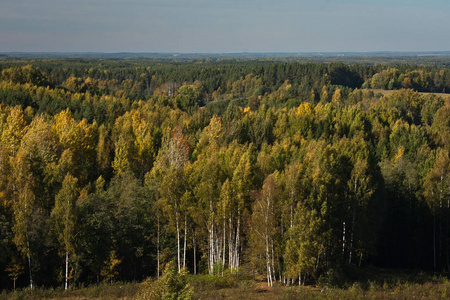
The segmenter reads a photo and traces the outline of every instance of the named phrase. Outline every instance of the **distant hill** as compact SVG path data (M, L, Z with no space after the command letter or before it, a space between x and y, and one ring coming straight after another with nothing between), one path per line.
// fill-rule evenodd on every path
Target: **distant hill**
M416 51L406 52L385 51L381 52L280 52L258 53L247 52L237 53L151 53L129 52L108 53L100 52L6 52L0 53L0 57L17 58L29 58L33 57L42 58L98 58L115 59L170 58L258 58L313 58L360 57L445 57L450 56L450 51L414 52Z

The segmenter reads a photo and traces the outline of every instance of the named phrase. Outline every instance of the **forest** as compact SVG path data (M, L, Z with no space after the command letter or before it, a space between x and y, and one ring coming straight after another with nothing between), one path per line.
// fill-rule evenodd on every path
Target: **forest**
M444 93L450 92L450 68L445 64L398 64L282 61L269 59L131 59L41 58L7 59L0 57L0 290L29 287L82 286L100 282L141 281L149 277L158 278L170 262L178 272L216 275L244 273L261 275L268 285L310 285L335 274L344 275L369 266L391 269L415 269L445 274L450 271L450 100ZM389 96L377 93L378 89L395 91Z

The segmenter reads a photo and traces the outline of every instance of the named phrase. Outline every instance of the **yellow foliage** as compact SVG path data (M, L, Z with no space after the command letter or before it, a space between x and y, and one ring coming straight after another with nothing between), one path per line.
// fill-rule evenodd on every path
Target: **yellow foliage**
M334 93L332 97L332 102L337 105L341 103L342 93L340 89L338 88L337 88Z
M313 113L314 109L311 104L312 103L307 102L306 103L302 103L298 108L297 113L297 115L303 116L301 115L309 115Z
M209 126L207 127L209 130L210 134L212 138L217 140L219 137L222 131L222 122L220 118L215 115L211 118Z
M396 161L403 157L404 156L405 148L402 146L401 145L398 149L397 153L394 158L395 162Z
M117 258L116 253L115 251L111 251L109 257L104 263L104 265L101 271L101 276L106 280L104 281L111 282L112 284L113 279L117 277L120 274L117 270L117 268L120 264L122 260Z

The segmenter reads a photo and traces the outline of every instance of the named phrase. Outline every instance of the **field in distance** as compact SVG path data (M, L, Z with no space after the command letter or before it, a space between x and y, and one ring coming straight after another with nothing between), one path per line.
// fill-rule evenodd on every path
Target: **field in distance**
M375 95L380 94L381 94L384 96L390 96L390 95L399 90L392 90L374 89L367 89L365 90L372 91ZM423 95L432 94L443 98L444 99L450 99L450 94L444 93L437 93L423 92L419 92L419 94Z

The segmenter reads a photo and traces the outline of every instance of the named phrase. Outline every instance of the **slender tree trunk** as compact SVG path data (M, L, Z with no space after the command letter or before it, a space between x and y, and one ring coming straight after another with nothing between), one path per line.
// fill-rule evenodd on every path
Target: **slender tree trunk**
M222 277L224 274L225 265L226 247L226 224L225 213L223 216L223 240L222 257Z
M433 216L433 269L435 272L436 268L436 228L435 230L436 226L435 213Z
M209 234L209 273L212 274L214 273L214 227L213 210L212 201L210 201L210 215Z
M443 263L443 248L442 244L443 238L443 228L442 224L443 214L443 177L441 174L440 180L441 178L440 187L440 201L439 220L439 261L440 269L442 269Z
M294 212L294 187L292 182L291 181L290 190L290 226L291 230L293 226Z
M212 239L211 224L208 224L208 271L211 276L212 273Z
M31 258L29 253L27 254L29 269L29 276L30 284L30 288L33 289L33 281L32 277L31 264Z
M293 204L291 204L290 215L290 227L292 230L293 224Z
M228 248L229 258L229 267L232 272L233 270L233 253L234 249L233 242L233 234L232 219L232 215L230 211L229 224L229 244Z
M26 234L27 244L27 254L29 270L30 289L32 290L33 288L33 280L32 276L31 261L31 257L29 243L27 235Z
M352 213L352 220L351 229L349 251L349 264L352 264L353 244L354 236L354 232L356 217L357 197L356 199L357 191L358 184L357 183L357 179L355 180L354 189L354 197Z
M65 290L69 289L68 288L68 275L69 261L68 252L66 249L65 262Z
M274 249L273 240L270 241L271 245L271 259L272 275L272 284L273 286L273 281L276 281L276 275L274 261Z
M195 235L195 231L194 229L192 234L193 240L193 250L194 258L193 256L194 270L194 275L196 275L197 274L196 265L197 264L196 259L196 244Z
M177 240L177 260L178 272L182 271L181 270L181 263L180 238L179 218L178 213L178 209L176 204L176 222Z
M267 281L269 288L271 285L271 269L270 265L269 250L269 244L267 232L267 228L266 230L265 236L266 252L266 261L267 277Z
M235 269L237 272L239 265L239 254L240 236L240 211L238 211L237 227L236 234L235 254Z
M186 266L186 256L187 240L187 217L185 214L185 222L184 226L185 224L184 233L184 241L183 258L183 268L187 267Z
M320 261L320 255L318 255L317 258L314 269L314 270L316 273L319 267Z
M343 226L342 241L342 251L343 255L345 254L346 238L346 224L344 220L343 222Z
M157 277L159 280L160 272L160 221L159 212L157 212Z
M209 273L212 274L214 273L214 246L215 248L214 241L214 225L211 220L211 222L209 226L210 227L209 230Z
M354 233L355 218L356 214L354 210L352 218L351 234L350 236L349 255L349 264L353 263L352 262L353 245Z

